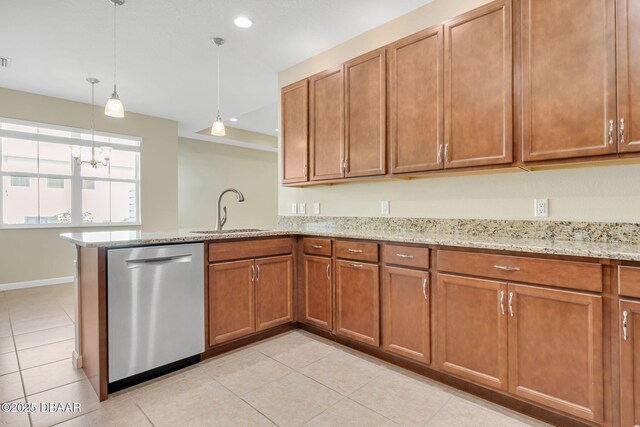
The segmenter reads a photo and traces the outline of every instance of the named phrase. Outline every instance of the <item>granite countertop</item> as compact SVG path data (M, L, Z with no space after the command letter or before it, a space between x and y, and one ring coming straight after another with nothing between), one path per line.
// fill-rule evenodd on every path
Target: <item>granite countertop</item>
M253 238L296 235L376 240L403 243L413 243L444 246L498 250L610 259L636 261L640 261L640 244L622 243L606 243L571 240L559 240L503 237L471 236L456 234L442 234L417 232L357 231L329 231L277 229L276 230L231 232L220 234L197 234L186 231L151 233L136 231L91 232L61 234L61 238L82 247L95 248L99 247L113 248L172 243L184 243L243 238Z

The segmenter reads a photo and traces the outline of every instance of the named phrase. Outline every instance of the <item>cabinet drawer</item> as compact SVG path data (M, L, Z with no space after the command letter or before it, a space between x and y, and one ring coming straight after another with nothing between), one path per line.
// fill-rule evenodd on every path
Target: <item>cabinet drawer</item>
M304 238L303 243L304 253L307 254L317 255L324 256L332 256L332 242L330 239L308 238Z
M397 265L425 269L429 268L429 248L385 244L383 248L383 259L385 264Z
M378 243L371 243L348 241L336 241L336 257L338 258L363 261L372 262L378 262Z
M209 262L217 262L222 261L244 259L292 254L292 238L279 238L277 239L255 240L228 242L222 242L212 241L209 245Z
M640 298L640 267L618 266L619 290L619 294L624 296L635 297Z
M596 292L602 292L602 268L601 264L510 256L451 251L438 251L437 260L437 271L455 272L470 275L493 278L509 281L523 282L571 288Z

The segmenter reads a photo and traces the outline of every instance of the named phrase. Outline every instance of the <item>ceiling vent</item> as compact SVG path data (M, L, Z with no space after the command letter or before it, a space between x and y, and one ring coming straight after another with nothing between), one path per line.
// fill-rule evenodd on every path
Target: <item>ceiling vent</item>
M5 57L0 57L0 68L9 68L11 65L11 58Z

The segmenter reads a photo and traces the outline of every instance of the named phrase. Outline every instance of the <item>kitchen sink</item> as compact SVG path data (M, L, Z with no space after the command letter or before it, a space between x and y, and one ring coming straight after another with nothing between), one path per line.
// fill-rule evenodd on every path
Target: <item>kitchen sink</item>
M243 233L256 232L265 231L267 230L257 229L229 229L227 230L214 230L194 231L190 231L190 233L199 234L220 234L239 233Z

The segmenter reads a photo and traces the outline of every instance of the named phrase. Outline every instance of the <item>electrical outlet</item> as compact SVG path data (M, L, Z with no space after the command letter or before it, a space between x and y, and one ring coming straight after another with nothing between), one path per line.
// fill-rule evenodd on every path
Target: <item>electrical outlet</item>
M299 213L303 215L307 214L306 213L306 204L304 203L300 203L299 206Z
M319 202L315 202L313 205L313 211L314 215L319 215L320 213L320 204Z
M390 202L388 201L382 201L381 204L381 214L384 215L389 215L390 213Z
M297 208L297 203L293 203L291 206L291 214L297 214L298 209Z
M534 216L537 218L546 218L549 216L548 213L548 199L535 199L534 204Z

